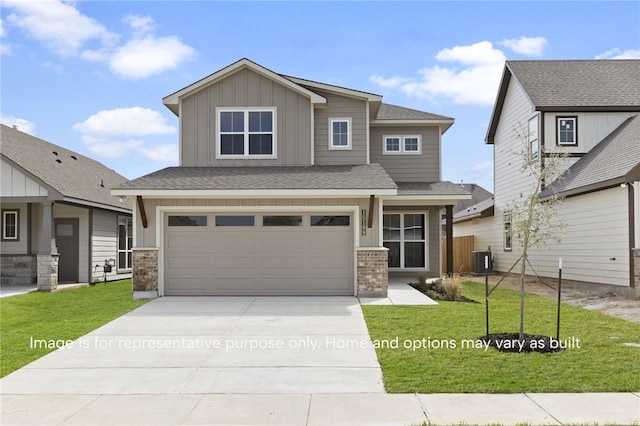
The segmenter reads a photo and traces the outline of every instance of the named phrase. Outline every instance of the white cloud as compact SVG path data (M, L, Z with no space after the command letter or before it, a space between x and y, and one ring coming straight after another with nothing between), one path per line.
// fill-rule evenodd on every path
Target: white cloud
M100 137L129 136L140 136L153 135L176 134L176 128L166 124L165 119L159 112L147 108L137 107L131 107L129 108L119 108L111 110L103 110L91 116L81 123L77 123L73 126L74 130L87 134Z
M406 78L397 77L385 78L379 75L373 75L368 79L372 82L383 88L392 88L397 87L410 80Z
M184 44L176 37L156 37L149 35L144 38L131 40L118 49L110 61L110 67L113 72L123 77L132 78L142 78L161 73L165 71L177 68L182 61L192 58L195 54L195 50L189 46Z
M149 147L142 147L138 150L148 158L154 161L161 162L177 162L179 158L178 144L165 144L157 146Z
M117 41L118 36L110 32L101 24L94 19L80 13L73 5L56 0L27 1L21 0L3 0L3 6L10 8L13 12L7 16L7 22L25 31L30 37L43 43L58 55L65 57L77 55L82 46L92 40L98 40L104 45L110 45Z
M470 45L443 49L436 54L436 59L441 62L453 63L452 67L437 65L419 70L420 78L406 78L397 76L388 78L377 75L372 76L370 80L384 88L396 88L408 96L423 99L429 99L440 96L452 99L455 103L486 106L492 105L495 99L497 89L506 58L503 52L494 48L491 42L484 41Z
M141 36L154 30L155 29L154 20L149 16L132 15L128 15L124 18L124 22L128 24L132 29L137 36Z
M497 43L504 46L517 53L529 56L542 57L543 51L547 44L546 38L542 37L522 37L517 39L506 39Z
M604 53L597 55L594 59L640 59L640 50L635 50L631 49L623 51L616 47Z
M12 49L10 45L4 41L0 40L0 55L9 55L12 53ZM4 22L0 16L0 39L4 38L7 34L5 29Z
M0 115L0 122L10 127L16 126L18 130L28 134L35 135L35 123L29 121L25 119L19 118L12 116Z
M100 111L82 122L74 124L73 129L81 133L81 138L89 151L98 156L109 158L121 158L129 155L140 154L152 160L161 162L174 161L178 160L178 150L177 145L166 144L157 146L149 144L145 137L149 137L157 135L170 135L176 133L176 128L167 124L164 117L158 112L150 109L139 107L131 107Z
M119 44L120 35L112 32L95 19L83 14L70 2L58 0L40 0L36 1L14 0L3 0L3 6L12 11L5 20L10 24L23 30L29 37L39 41L56 54L63 57L77 56L90 62L107 62L114 73L125 78L143 78L179 67L182 62L196 55L196 51L174 36L158 37L152 33L156 27L151 16L127 15L123 20L132 30L132 37L123 44ZM1 54L10 53L9 45L2 43ZM5 32L0 25L0 36Z

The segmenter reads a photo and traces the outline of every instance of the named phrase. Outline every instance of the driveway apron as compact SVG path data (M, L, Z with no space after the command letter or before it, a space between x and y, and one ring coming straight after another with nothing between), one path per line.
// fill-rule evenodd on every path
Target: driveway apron
M353 297L166 297L157 299L9 375L1 380L2 394L42 394L122 395L129 394L217 394L384 393L381 370L357 299Z

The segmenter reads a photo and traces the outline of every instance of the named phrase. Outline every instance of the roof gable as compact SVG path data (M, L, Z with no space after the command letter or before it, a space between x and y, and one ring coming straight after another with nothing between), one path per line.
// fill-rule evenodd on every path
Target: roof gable
M569 168L566 174L550 188L541 193L541 199L550 196L554 191L562 195L569 196L605 188L640 179L640 117L636 115L628 119L615 130L601 141L598 145Z
M251 61L246 58L244 58L198 81L163 98L163 103L175 114L179 117L179 101L181 97L187 96L198 91L227 77L242 69L247 68L280 84L310 99L313 104L326 104L325 98L307 89L287 78Z
M86 205L96 205L103 208L124 211L131 210L131 201L120 202L118 197L110 195L110 189L125 183L127 179L100 163L85 156L4 125L0 125L1 154L13 165L17 166L37 182L41 182L48 188L52 189L54 193L48 195L57 199L61 196L63 200Z
M492 144L498 124L511 78L516 80L537 111L573 112L588 111L640 111L640 60L551 60L547 61L506 61L505 66L484 143Z

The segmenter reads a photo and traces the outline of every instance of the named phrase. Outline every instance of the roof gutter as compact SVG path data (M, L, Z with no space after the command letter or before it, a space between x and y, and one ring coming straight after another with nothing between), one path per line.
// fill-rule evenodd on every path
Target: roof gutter
M199 190L178 190L148 189L115 189L111 191L112 195L119 196L123 195L128 196L141 196L151 198L232 198L236 199L243 198L323 198L327 197L338 198L349 198L358 197L367 198L372 195L379 196L392 196L397 194L397 189L393 188L371 188L369 189L263 189L259 190L251 189L227 190L215 190L211 189Z

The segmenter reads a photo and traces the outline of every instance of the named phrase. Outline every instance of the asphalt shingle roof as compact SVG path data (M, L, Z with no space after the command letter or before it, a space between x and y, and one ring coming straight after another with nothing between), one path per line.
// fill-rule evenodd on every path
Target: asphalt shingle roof
M640 135L640 117L636 115L628 119L584 156L569 168L567 173L557 182L553 184L553 189L559 193L574 192L585 187L623 178L634 170L640 174ZM552 194L551 188L540 193L542 198ZM620 182L612 182L616 184Z
M5 125L0 125L0 153L32 175L36 177L65 197L124 209L131 209L131 201L120 202L119 197L110 195L111 189L124 183L127 179L100 163L87 157Z
M548 108L553 107L640 107L640 60L545 60L543 61L507 61L507 66L521 84L535 106Z
M454 120L453 118L417 110L394 105L382 103L377 114L376 119L381 120Z
M458 185L448 181L442 181L438 182L397 182L398 190L398 196L411 196L434 195L440 196L453 195L470 195L470 191Z
M302 166L227 167L169 167L120 185L119 189L162 190L244 190L321 189L397 189L396 185L383 167L377 164L366 165Z

